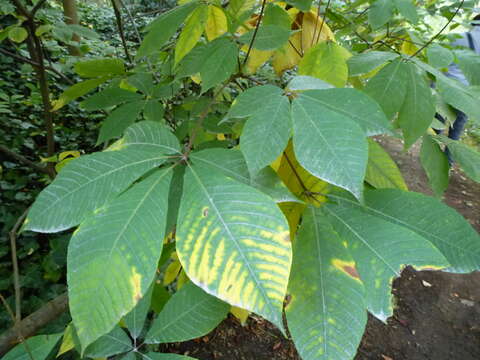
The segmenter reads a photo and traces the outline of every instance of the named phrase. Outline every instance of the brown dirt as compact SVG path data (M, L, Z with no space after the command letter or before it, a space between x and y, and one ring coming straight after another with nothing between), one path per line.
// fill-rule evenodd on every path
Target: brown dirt
M385 324L369 315L367 327L355 360L480 360L480 272L469 274L452 274L435 271L416 271L408 266L392 286L397 305L393 316ZM170 344L163 350L192 356L200 360L274 360L299 359L293 344L282 336L274 326L260 318L251 315L246 326L242 327L235 318L229 317L209 335L197 340L176 344ZM450 185L443 200L458 211L480 232L480 185L468 180L459 169L452 169ZM415 191L432 195L426 176L418 160L418 146L414 146L408 153L404 152L400 141L390 138L381 137L377 138L397 162L411 191Z

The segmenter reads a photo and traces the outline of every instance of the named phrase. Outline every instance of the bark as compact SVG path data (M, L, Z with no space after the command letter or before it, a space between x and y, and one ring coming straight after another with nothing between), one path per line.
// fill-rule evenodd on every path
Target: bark
M78 25L79 23L79 19L75 0L63 0L63 8L65 19L66 24L71 24ZM77 56L81 55L79 48L75 46L68 45L68 48L70 55ZM75 33L72 38L73 41L80 41L80 37Z

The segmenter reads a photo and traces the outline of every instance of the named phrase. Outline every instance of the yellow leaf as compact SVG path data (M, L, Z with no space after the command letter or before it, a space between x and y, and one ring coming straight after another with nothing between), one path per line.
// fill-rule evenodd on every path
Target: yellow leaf
M73 331L73 326L71 322L66 328L64 332L62 342L59 350L56 356L57 358L63 354L71 350L75 347Z
M403 42L401 46L401 52L407 55L411 56L415 54L418 50L418 47L414 44L413 43L409 37L407 37Z
M304 53L320 42L327 40L335 40L333 33L327 24L323 24L322 15L318 16L316 10L312 10L308 13L298 12L298 10L292 13L290 8L289 13L294 19L292 26L292 30L301 30L291 36L289 42L282 48L276 51L273 61L273 66L277 74L281 74L282 72L295 66L299 63Z
M232 306L230 310L230 313L236 317L240 322L243 327L245 325L250 314L251 313L247 310L234 306Z
M293 194L297 195L301 199L308 203L318 206L327 200L321 194L327 193L329 189L329 185L324 181L315 177L302 167L298 162L294 154L292 141L290 141L280 160L277 172L280 178Z
M301 203L295 202L286 202L284 203L280 203L279 206L286 218L289 224L290 234L290 238L292 242L294 241L298 226L300 222L300 219L307 205Z
M204 30L207 21L208 15L208 5L203 4L198 7L191 13L187 19L184 27L180 34L179 38L176 45L175 52L175 64L178 64L193 48L198 42Z
M264 51L256 49L252 49L249 56L245 69L248 74L254 74L258 69L261 66L267 61L269 60L272 55L273 55L274 51L264 50Z
M199 84L201 83L201 78L200 74L194 74L196 75L192 75L191 78L194 83Z
M68 157L71 157L76 158L80 157L80 152L77 150L73 150L71 151L65 151L60 153L58 157L59 162L60 161L63 160Z
M182 269L178 277L177 284L177 291L181 289L189 280L189 279L184 270Z
M170 284L175 280L179 273L181 268L181 263L177 260L176 260L171 263L168 266L165 272L163 283L166 286Z
M67 158L59 162L55 165L55 169L57 173L60 172L63 167L69 162L75 159L73 158Z
M218 7L213 5L208 5L208 17L205 29L205 32L208 40L211 41L227 32L228 26L227 19L225 14L222 9Z
M221 133L219 134L217 134L217 140L221 141L225 141L226 139L225 134Z

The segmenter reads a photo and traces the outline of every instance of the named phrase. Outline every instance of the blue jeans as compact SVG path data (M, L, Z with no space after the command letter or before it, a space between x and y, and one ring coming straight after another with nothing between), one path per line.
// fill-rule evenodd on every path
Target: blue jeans
M456 115L456 119L453 124L449 129L448 137L453 140L459 140L462 134L468 119L466 114L459 110L455 108ZM450 152L447 146L445 149L445 153L447 156L450 166L454 163ZM436 113L434 117L443 123L447 122L440 114ZM440 130L435 130L438 135L443 132Z

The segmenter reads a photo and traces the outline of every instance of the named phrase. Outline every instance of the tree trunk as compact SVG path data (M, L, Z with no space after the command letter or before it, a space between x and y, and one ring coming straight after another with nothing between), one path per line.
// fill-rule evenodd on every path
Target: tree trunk
M79 21L77 9L76 4L76 0L63 0L63 8L65 20L67 24L71 24L78 25ZM68 45L70 55L77 56L81 55L79 48L75 46ZM71 40L79 42L80 38L77 34L74 34Z

